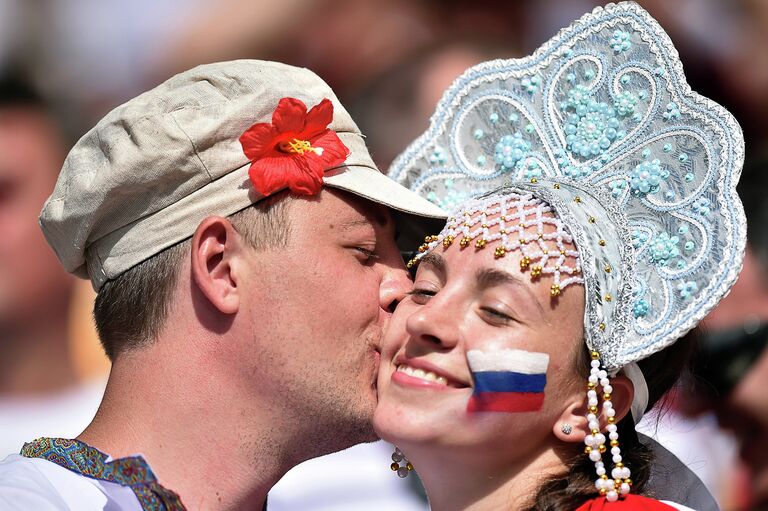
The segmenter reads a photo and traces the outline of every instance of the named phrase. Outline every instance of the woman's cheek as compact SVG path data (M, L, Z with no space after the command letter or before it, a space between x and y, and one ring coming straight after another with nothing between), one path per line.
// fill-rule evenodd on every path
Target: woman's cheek
M517 349L501 349L491 347L467 351L467 359L473 381L473 392L467 406L468 413L492 412L511 413L518 413L539 411L543 405L550 356L545 353L528 351Z

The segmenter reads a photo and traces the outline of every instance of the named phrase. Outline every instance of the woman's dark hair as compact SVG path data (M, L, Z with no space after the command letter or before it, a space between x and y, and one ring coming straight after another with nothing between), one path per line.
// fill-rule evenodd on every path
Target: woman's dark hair
M567 470L564 474L549 478L540 485L531 505L524 511L572 511L591 499L598 496L594 483L596 476L593 462L584 454L582 445L567 444L563 446L562 454L566 460ZM674 344L637 363L646 378L649 392L648 410L655 405L665 408L666 394L688 370L690 363L698 344L698 332L693 330ZM624 463L631 469L632 493L654 497L646 489L654 458L651 449L639 441L631 414L627 414L618 424L619 439ZM585 348L578 365L586 383L589 367L589 353ZM612 465L606 461L606 467Z

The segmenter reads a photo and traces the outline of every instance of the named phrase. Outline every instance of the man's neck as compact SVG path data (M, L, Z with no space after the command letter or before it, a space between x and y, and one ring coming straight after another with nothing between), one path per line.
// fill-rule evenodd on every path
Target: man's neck
M190 509L231 510L238 509L262 509L268 491L296 461L289 449L298 442L288 427L282 427L279 417L268 416L269 406L260 405L258 398L238 389L229 375L203 356L172 357L162 352L162 342L121 356L114 363L102 404L94 420L78 439L115 458L143 454L162 486L180 495L182 502Z
M19 396L26 397L60 391L75 384L77 377L72 361L67 340L67 315L52 313L47 316L33 321L24 321L23 327L18 326L18 321L13 324L0 326L0 397Z

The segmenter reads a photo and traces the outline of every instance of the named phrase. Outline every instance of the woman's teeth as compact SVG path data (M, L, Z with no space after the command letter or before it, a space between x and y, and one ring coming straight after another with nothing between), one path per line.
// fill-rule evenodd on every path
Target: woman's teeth
M432 382L447 386L448 382L446 378L438 375L430 371L425 371L421 369L411 367L407 365L402 364L397 367L397 372L402 372L410 376Z

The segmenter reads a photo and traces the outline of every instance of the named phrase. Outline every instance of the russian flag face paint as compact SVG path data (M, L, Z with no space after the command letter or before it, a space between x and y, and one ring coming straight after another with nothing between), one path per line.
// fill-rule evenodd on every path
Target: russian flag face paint
M471 350L467 352L467 359L474 383L474 390L468 405L468 412L527 412L539 410L543 405L546 380L546 372L549 361L549 354L513 349L504 349L500 350Z

